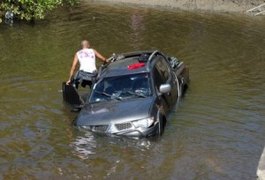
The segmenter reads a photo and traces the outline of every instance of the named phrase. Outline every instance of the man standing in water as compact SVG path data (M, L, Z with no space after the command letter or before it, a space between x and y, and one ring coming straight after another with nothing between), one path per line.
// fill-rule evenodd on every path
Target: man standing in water
M70 75L68 81L65 83L68 85L71 83L73 76L78 65L79 63L79 70L74 78L74 83L77 85L84 80L89 81L91 87L93 75L95 77L97 71L96 66L96 57L100 59L105 62L106 60L106 58L99 53L94 49L90 48L90 44L89 41L85 40L84 39L81 43L82 49L77 52L74 57L74 58L70 72Z

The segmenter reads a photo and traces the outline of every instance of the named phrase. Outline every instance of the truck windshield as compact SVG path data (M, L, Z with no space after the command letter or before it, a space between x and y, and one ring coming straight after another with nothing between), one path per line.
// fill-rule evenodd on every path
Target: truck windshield
M114 100L123 100L131 98L144 98L152 95L151 89L150 86L150 79L148 74L146 73L143 73L139 74L134 74L121 76L111 77L104 78L104 79L97 83L92 92L90 99L90 103L91 103Z

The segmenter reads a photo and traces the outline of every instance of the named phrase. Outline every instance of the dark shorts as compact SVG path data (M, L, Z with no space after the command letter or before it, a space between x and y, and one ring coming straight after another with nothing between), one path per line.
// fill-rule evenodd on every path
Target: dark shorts
M76 86L77 89L79 84L81 84L82 87L86 87L84 86L89 85L91 89L92 86L95 82L97 76L97 72L91 73L87 72L80 70L82 71L78 71L75 76L73 80L73 84Z

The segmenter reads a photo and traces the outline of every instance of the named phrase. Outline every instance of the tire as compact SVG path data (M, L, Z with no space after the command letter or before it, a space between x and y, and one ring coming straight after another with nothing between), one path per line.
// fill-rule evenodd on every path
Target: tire
M165 126L165 120L160 116L158 120L159 121L158 125L158 129L157 134L158 136L162 136L164 132Z

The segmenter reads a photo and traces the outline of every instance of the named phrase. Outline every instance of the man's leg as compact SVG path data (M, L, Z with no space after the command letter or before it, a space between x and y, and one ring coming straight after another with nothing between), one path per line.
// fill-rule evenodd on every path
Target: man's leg
M80 83L80 73L78 70L74 77L72 83L73 87L74 86L77 90Z

